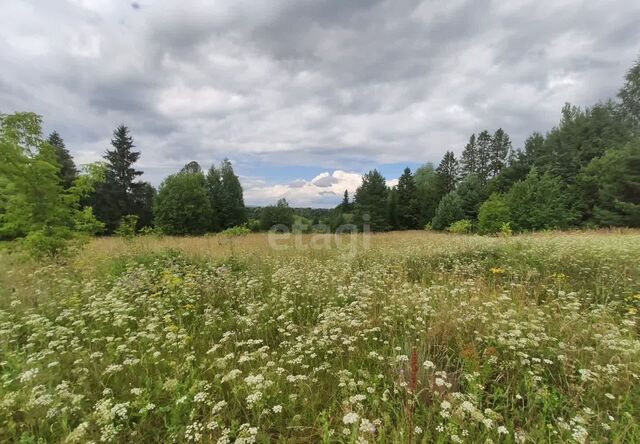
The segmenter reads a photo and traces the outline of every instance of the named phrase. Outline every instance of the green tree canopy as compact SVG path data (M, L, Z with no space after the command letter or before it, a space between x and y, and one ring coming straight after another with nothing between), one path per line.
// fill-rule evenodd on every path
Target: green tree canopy
M294 223L294 213L293 209L289 207L288 203L285 198L280 198L275 206L268 206L261 209L260 216L260 227L264 230L269 230L278 225L283 225L290 229Z
M388 203L387 196L389 192L384 176L375 169L363 176L362 183L355 193L355 222L362 229L367 224L372 231L385 231L389 229L390 224L388 218Z
M66 189L70 188L79 174L72 157L67 149L61 136L54 130L48 137L47 142L54 148L60 168L58 175L63 187Z
M510 210L508 201L504 194L494 193L481 205L478 216L478 229L481 234L491 234L499 232L502 229L503 225L510 222Z
M603 157L595 159L581 172L578 181L583 192L586 196L585 200L591 204L593 220L598 224L604 226L619 226L640 227L640 140L636 139L621 149L610 149Z
M210 229L212 217L212 211L205 178L202 173L194 173L186 172L172 175L166 178L159 188L155 203L155 223L164 233L172 235L196 235L203 234Z
M445 195L441 200L436 210L432 223L433 228L437 230L443 230L448 227L453 223L464 218L463 203L459 195L454 191Z
M548 174L539 174L535 168L529 174L526 179L515 184L507 195L508 204L510 209L510 220L514 229L518 231L551 229L556 228L566 228L575 218L575 214L571 211L568 200L560 180Z
M397 204L396 209L398 220L398 229L416 229L419 225L419 210L417 189L414 177L411 173L410 168L406 167L399 179L397 187Z

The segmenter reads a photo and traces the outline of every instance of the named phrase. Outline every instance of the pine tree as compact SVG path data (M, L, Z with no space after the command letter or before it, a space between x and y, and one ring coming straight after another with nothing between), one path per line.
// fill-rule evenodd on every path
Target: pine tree
M354 200L355 206L355 221L361 229L368 224L371 231L385 231L389 229L389 224L387 212L387 198L389 191L384 177L375 169L363 176L362 184L356 191Z
M482 182L486 182L489 177L491 168L490 165L492 157L491 153L492 137L488 131L484 130L479 134L476 142L477 158L477 164L475 173Z
M461 172L463 177L466 177L467 175L474 174L478 173L478 153L476 143L476 137L473 133L463 151L461 159Z
M402 230L418 228L419 218L419 211L417 189L414 177L411 173L411 169L407 167L399 179L397 187L397 204L398 228Z
M489 173L489 177L496 177L506 166L512 148L509 136L500 127L494 134L491 140L490 148L489 165L488 169Z
M459 166L454 154L452 151L447 151L436 171L438 178L440 189L440 195L443 196L455 189L459 179Z
M55 131L49 135L47 142L54 147L60 169L58 173L61 183L64 189L70 188L79 174L72 157L66 148L63 140L59 134Z

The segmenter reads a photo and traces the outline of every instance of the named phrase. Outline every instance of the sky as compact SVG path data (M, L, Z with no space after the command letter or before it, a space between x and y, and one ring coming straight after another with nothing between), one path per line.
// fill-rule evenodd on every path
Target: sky
M365 172L377 167L393 185L406 165L413 169L426 162L438 163L446 149L459 154L472 133L502 127L518 148L532 131L546 132L557 124L564 102L586 107L615 96L626 73L640 53L640 1L511 0L507 1L327 0L137 0L2 0L0 23L0 112L33 111L43 116L45 132L58 130L78 164L100 160L118 123L128 125L141 156L138 167L153 185L195 159L205 168L229 157L241 181L247 205L265 205L285 196L292 206L330 207L339 203L346 188L353 193Z

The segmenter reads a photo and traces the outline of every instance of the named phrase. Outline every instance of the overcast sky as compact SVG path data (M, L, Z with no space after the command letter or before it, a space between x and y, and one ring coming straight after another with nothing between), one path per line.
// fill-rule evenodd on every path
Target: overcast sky
M0 112L33 111L43 115L46 131L58 130L79 164L99 160L108 145L113 128L120 123L128 125L142 155L139 166L154 185L192 159L206 166L230 157L243 184L247 204L273 203L283 195L295 206L332 206L339 202L344 189L355 190L364 171L377 166L391 181L408 165L413 168L425 162L438 162L447 148L459 153L471 133L503 127L518 147L531 131L545 132L557 123L563 102L586 106L615 95L627 70L640 52L640 1L556 0L463 1L235 0L138 0L2 0L0 15Z

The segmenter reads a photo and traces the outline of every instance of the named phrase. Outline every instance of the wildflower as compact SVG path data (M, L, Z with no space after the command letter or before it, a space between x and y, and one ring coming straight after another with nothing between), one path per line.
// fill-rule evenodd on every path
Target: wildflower
M359 415L354 412L350 412L343 416L343 422L345 425L349 425L357 423L359 419Z

